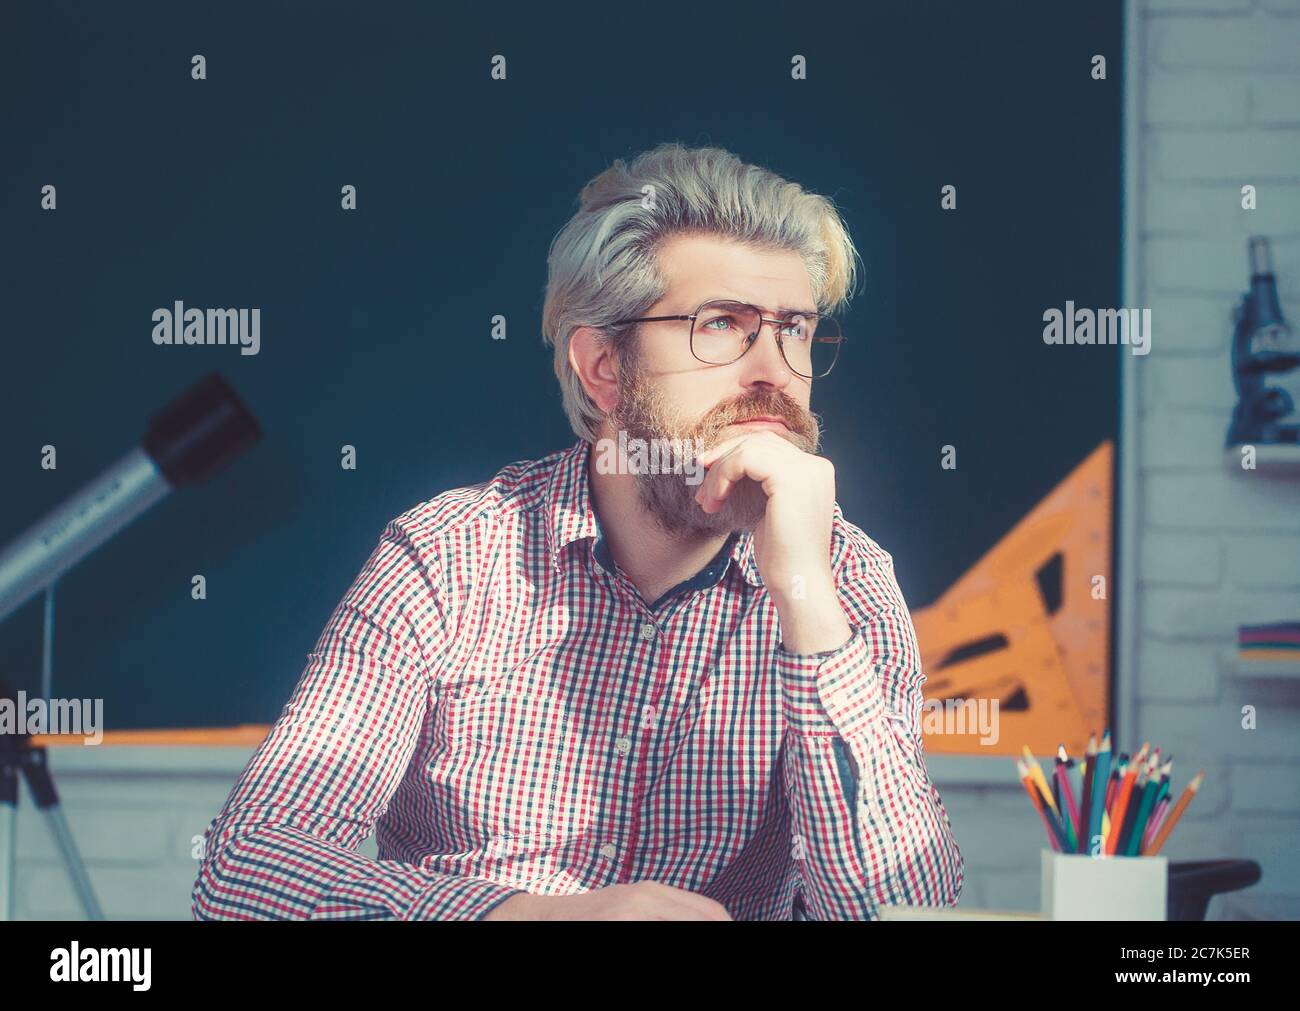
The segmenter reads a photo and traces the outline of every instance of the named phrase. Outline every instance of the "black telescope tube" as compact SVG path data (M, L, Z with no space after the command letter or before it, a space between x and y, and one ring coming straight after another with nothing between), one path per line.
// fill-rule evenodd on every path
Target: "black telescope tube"
M215 372L209 374L188 390L169 403L151 418L141 444L171 485L177 487L201 483L246 451L262 437L262 431L256 420L221 376Z

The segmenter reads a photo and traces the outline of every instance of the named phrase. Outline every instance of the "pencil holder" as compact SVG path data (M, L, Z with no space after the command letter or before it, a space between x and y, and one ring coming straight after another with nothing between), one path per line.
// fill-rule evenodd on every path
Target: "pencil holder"
M1061 853L1043 849L1041 868L1041 910L1044 917L1053 920L1166 920L1168 872L1167 859L1163 856L1117 856L1095 857L1090 855Z

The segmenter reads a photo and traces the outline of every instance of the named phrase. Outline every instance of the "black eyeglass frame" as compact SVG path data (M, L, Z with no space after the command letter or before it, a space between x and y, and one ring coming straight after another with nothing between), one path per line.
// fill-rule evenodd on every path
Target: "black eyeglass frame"
M809 376L796 369L785 354L783 340L780 331L780 325L788 323L790 318L795 316L814 317L818 321L824 318L833 319L839 329L839 321L835 317L818 313L810 313L793 310L787 312L784 318L768 318L760 307L732 299L709 299L699 305L694 313L644 317L616 321L608 325L617 326L649 322L691 320L689 342L692 356L705 365L718 366L733 364L738 361L754 346L764 323L778 324L774 334L783 360L793 373L807 379L821 379L829 375L838 360L842 346L848 341L842 333L832 340L825 338L820 340L836 343L836 352L830 366L821 375ZM734 359L727 363L707 362L695 353L693 345L694 322L704 308L714 304L734 305L751 309L758 315L759 323L755 333L744 338L749 345Z

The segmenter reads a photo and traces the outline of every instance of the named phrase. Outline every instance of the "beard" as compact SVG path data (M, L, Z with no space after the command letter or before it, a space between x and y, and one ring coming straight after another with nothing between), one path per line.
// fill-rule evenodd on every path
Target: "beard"
M781 419L789 429L779 434L804 452L815 453L820 445L820 424L818 418L781 391L771 387L758 388L738 399L715 406L696 422L688 422L646 373L634 344L622 357L619 372L619 404L607 415L616 433L625 430L628 440L681 440L683 473L662 472L673 468L635 470L635 482L641 505L660 529L676 537L711 538L739 531L752 531L765 514L767 496L760 484L747 477L736 482L715 512L706 514L694 497L701 484L689 484L686 477L702 468L694 461L697 454L739 433L726 431L728 426L765 414Z

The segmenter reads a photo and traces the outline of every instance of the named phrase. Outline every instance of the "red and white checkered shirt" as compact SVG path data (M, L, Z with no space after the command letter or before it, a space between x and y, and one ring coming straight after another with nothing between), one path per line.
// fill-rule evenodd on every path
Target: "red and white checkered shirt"
M321 634L290 700L204 835L203 861L191 898L196 919L312 918L479 919L514 893L574 894L628 881L654 880L713 898L739 919L791 919L797 892L810 919L868 919L884 904L954 904L965 872L945 808L927 773L919 727L923 679L912 622L895 578L891 556L835 509L831 566L853 636L836 650L802 656L783 649L776 607L763 587L748 534L734 534L706 568L649 606L609 555L589 496L589 442L568 449L506 466L488 482L445 492L395 518ZM379 860L356 851L375 830Z

